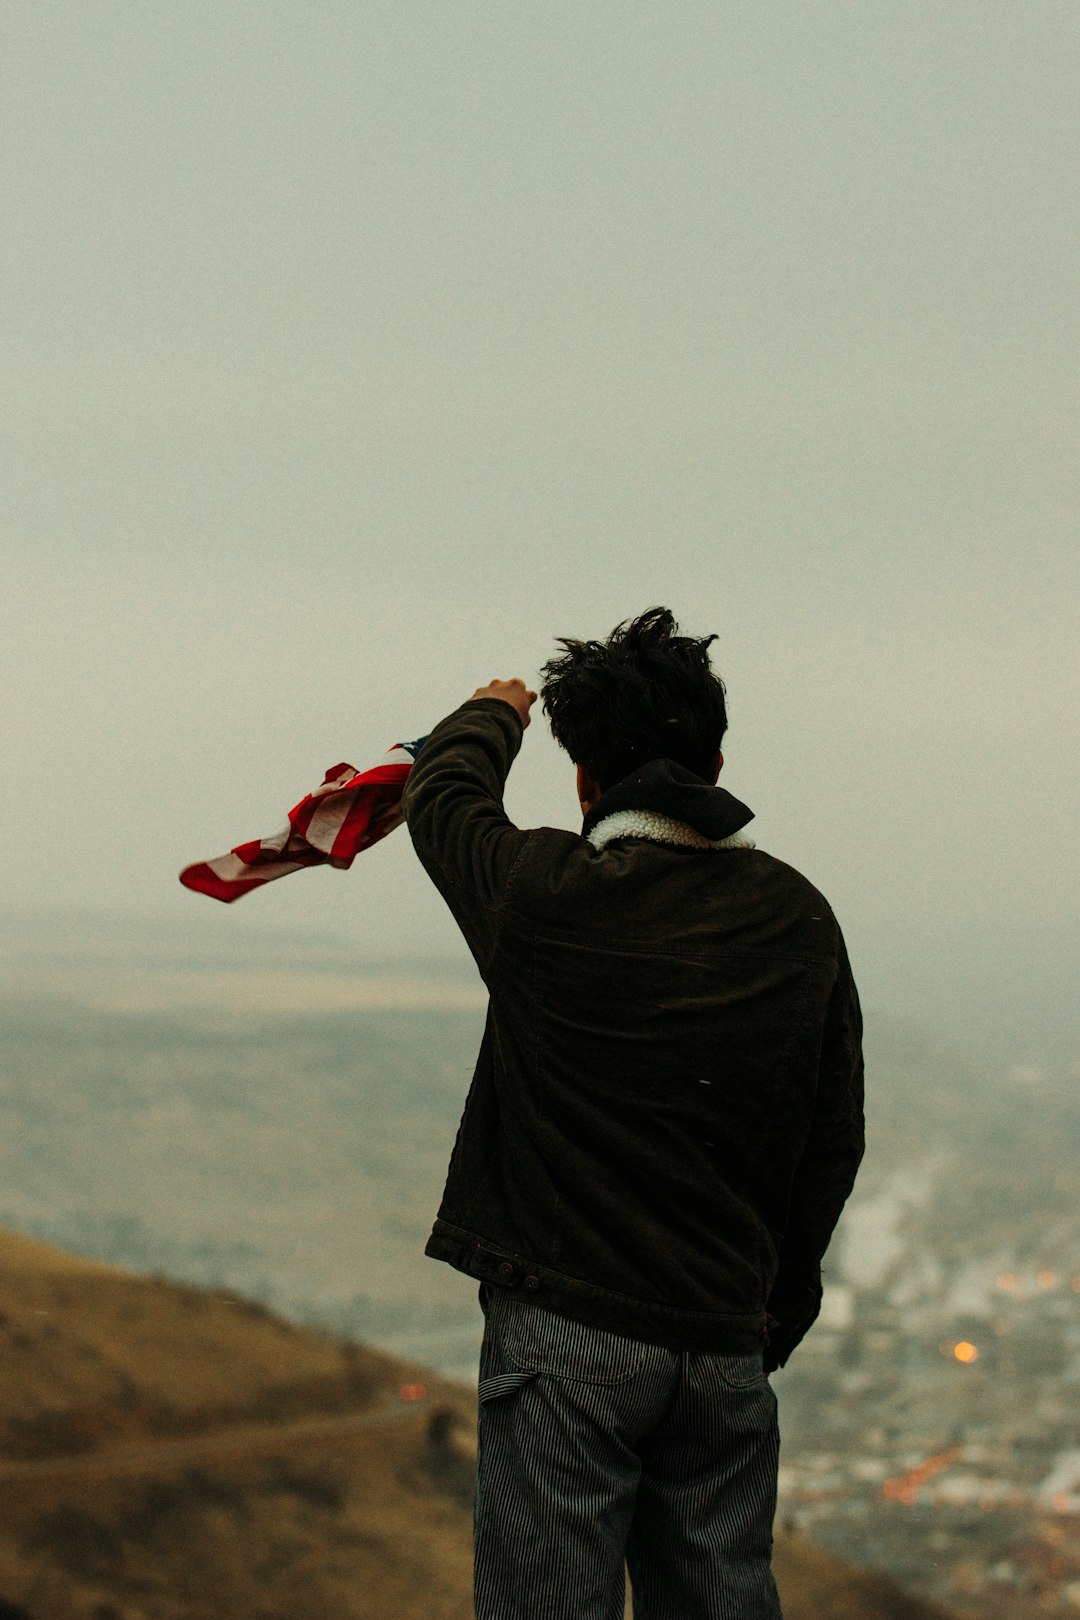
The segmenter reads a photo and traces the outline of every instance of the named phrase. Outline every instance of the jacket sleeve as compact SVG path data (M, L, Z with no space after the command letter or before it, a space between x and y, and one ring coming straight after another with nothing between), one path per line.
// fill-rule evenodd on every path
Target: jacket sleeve
M402 803L415 852L452 912L482 973L494 952L504 904L514 867L529 837L510 822L503 807L504 782L521 743L523 726L514 708L503 700L486 698L467 702L437 725L424 744L406 782Z
M810 1129L795 1175L777 1275L767 1305L773 1322L765 1352L766 1371L783 1365L818 1317L822 1295L821 1262L855 1179L864 1149L862 1025L859 1003L844 944L840 938L838 975L829 1001L823 1033L816 1105Z

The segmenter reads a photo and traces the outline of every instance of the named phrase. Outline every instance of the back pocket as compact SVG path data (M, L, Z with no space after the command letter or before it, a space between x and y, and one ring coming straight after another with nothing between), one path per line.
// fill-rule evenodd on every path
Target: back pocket
M739 1389L749 1388L764 1382L763 1358L760 1352L753 1355L731 1356L717 1356L713 1358L720 1380L730 1388Z
M607 1330L595 1328L517 1301L492 1289L488 1301L489 1317L493 1317L506 1368L532 1375L543 1374L595 1385L616 1385L628 1380L641 1370L650 1347Z

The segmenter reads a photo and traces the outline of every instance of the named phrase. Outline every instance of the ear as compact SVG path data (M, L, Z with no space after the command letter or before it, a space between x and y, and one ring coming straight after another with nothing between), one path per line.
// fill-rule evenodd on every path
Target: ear
M715 785L724 764L724 757L722 752L718 752L716 764L712 779L713 785Z
M578 801L584 815L601 795L601 789L583 765L576 764L576 780Z

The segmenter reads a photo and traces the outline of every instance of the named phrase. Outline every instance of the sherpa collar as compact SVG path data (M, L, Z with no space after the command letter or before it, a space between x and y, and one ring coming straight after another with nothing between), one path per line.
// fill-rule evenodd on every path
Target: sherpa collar
M601 851L608 843L625 838L636 838L658 843L701 849L714 849L752 846L737 834L719 840L706 838L689 824L653 811L638 811L626 809L605 817L593 826L587 837L594 848Z
M753 812L727 791L707 784L703 779L669 759L654 759L606 791L587 812L581 832L598 848L618 837L643 837L662 842L706 847L722 845L753 819ZM605 826L600 841L592 836L604 824L619 817L615 828Z

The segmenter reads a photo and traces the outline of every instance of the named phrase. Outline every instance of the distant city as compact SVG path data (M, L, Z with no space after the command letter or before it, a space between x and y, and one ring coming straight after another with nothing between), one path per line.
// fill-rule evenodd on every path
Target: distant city
M785 1438L779 1518L835 1552L891 1573L905 1583L985 1617L1009 1614L1017 1597L1036 1601L1047 1614L1080 1613L1080 1273L1076 1222L1018 1232L1016 1248L977 1252L978 1221L967 1235L973 1251L952 1269L938 1250L929 1265L918 1240L929 1235L931 1201L922 1221L909 1226L910 1265L893 1264L891 1286L835 1284L826 1290L822 1321L775 1383L780 1394ZM872 1204L856 1208L845 1232L847 1245L857 1242L860 1219L878 1219Z

